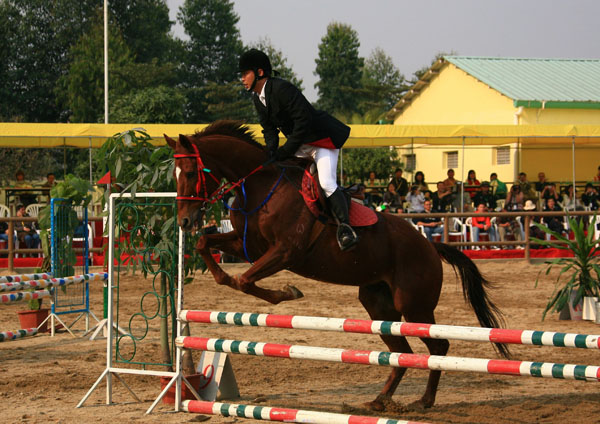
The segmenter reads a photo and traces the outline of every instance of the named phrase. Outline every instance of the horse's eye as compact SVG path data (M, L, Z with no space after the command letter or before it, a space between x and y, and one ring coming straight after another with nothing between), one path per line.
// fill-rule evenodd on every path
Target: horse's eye
M186 177L189 179L195 178L196 174L195 172L186 172Z

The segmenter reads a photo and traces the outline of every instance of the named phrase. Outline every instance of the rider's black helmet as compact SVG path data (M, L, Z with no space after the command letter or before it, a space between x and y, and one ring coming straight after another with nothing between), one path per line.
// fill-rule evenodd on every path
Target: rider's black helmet
M259 69L263 69L265 76L268 77L272 74L272 67L269 59L267 55L263 52L259 50L255 49L251 49L241 54L239 61L239 71L242 73L249 70L253 70L255 73Z

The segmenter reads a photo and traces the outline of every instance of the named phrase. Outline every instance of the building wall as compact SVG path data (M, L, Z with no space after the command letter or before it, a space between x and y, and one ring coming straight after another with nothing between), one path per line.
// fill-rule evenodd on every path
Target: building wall
M514 124L514 114L515 110L512 100L474 78L451 64L447 64L431 82L393 122L398 125L405 124L432 124L436 125L473 124Z

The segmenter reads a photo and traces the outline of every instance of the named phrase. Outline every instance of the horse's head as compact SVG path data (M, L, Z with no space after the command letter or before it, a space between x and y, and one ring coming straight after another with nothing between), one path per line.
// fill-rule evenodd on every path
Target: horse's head
M178 217L178 224L184 231L191 231L195 225L199 223L203 216L207 202L213 202L219 187L219 179L212 175L211 170L206 168L195 143L185 135L179 135L178 141L164 135L168 144L174 151L175 164L174 175L176 181L177 191Z

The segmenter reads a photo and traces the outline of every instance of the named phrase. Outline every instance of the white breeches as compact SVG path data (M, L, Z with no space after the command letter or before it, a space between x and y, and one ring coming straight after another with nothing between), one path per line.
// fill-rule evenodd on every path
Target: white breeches
M303 144L298 150L295 155L296 157L305 158L312 158L317 166L319 183L328 198L338 187L336 180L337 165L339 153L339 149L329 149Z

